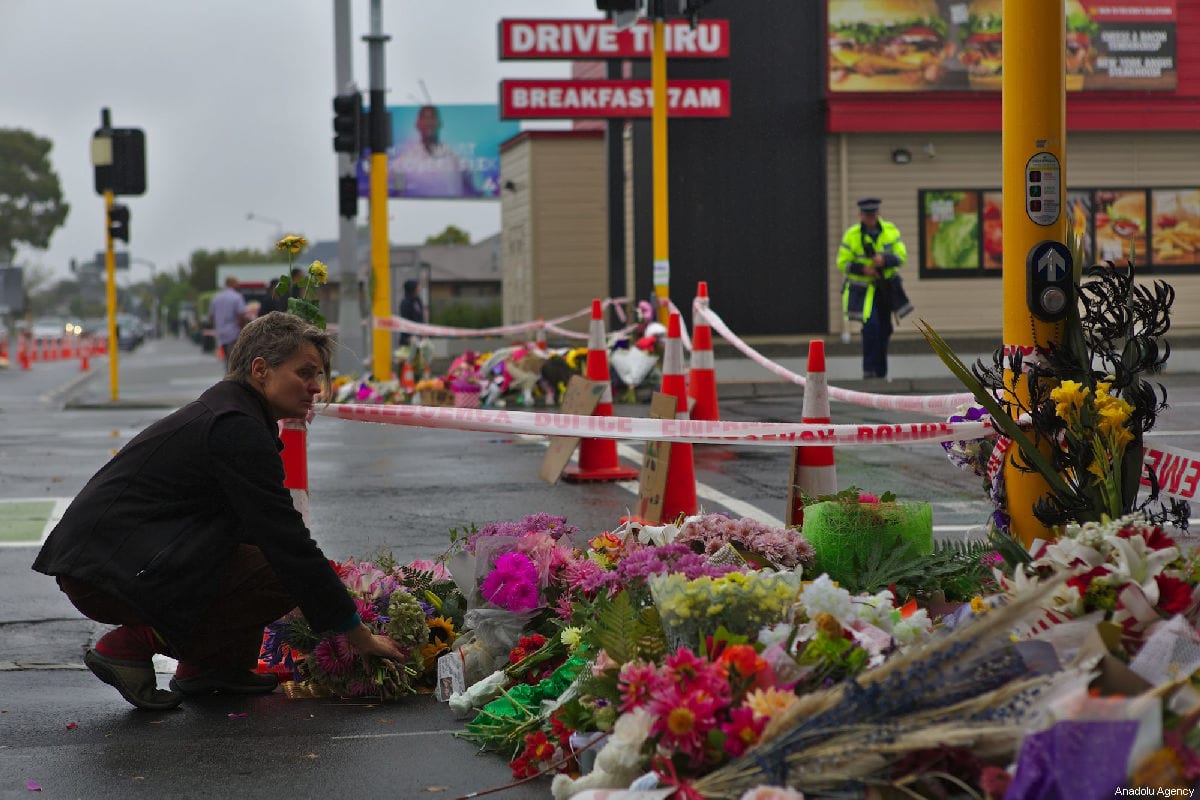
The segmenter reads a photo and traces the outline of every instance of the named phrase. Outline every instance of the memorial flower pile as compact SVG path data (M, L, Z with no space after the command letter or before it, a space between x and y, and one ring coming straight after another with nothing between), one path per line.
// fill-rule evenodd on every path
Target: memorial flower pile
M418 561L402 566L385 557L375 560L332 562L354 602L360 618L374 633L387 635L399 644L407 656L401 664L384 659L363 660L348 643L345 634L313 631L298 609L267 627L260 659L268 668L287 669L291 678L310 691L346 697L372 697L389 701L427 688L431 685L437 658L450 649L456 635L455 616L462 602L442 564Z
M1200 558L1194 552L1187 556L1159 524L1147 521L1141 514L1130 514L1115 520L1068 525L1058 541L1038 547L1030 564L1017 564L1011 577L996 569L996 576L1005 595L1025 590L1029 584L1065 576L1065 582L1052 596L1043 622L1062 622L1096 612L1121 627L1123 642L1131 653L1135 652L1154 625L1180 615L1192 626L1200 625Z

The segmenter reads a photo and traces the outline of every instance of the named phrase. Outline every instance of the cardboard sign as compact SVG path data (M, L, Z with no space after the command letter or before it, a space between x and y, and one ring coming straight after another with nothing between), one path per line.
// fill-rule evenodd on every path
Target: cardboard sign
M663 497L666 485L671 445L669 441L651 441L646 442L639 482L639 493L636 516L650 524L658 524L661 520ZM656 419L673 419L676 413L677 399L673 396L655 392L652 396L650 407L650 417Z
M560 408L561 414L591 415L603 394L606 386L603 382L591 381L580 375L573 375L569 383ZM579 443L581 437L552 436L540 473L541 479L552 484L556 483Z

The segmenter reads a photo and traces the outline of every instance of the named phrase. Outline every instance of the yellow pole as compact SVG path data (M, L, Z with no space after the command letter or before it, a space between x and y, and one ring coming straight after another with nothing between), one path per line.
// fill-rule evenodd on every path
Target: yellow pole
M1042 350L1062 339L1061 324L1038 320L1027 306L1027 255L1040 241L1062 239L1066 177L1065 160L1066 115L1065 110L1065 16L1063 0L1004 0L1002 9L1004 29L1002 93L1003 153L1003 341L1007 347L1025 348L1027 361L1030 347ZM1012 534L1028 547L1035 538L1052 538L1053 533L1033 516L1032 505L1050 491L1047 483L1038 472L1022 472L1014 466L1011 451L1004 466ZM1026 377L1005 370L1006 399L1015 416L1018 405L1027 404L1030 392Z
M105 239L106 243L105 258L107 323L110 388L111 401L116 401L118 397L118 341L116 319L117 299L115 277L115 259L114 246L110 223L110 215L114 202L114 192L110 189L104 192L105 214Z
M658 321L664 325L668 323L670 313L667 303L669 296L668 188L667 183L667 83L665 41L665 20L660 12L653 20L651 66L651 75L653 102L652 115L653 206L654 222L654 250L653 279L655 296L658 302Z
M387 152L372 152L370 158L370 208L371 254L373 283L372 314L375 321L391 317L390 255L388 240L387 211ZM391 379L392 336L391 331L374 327L372 334L372 373L376 380L385 381Z

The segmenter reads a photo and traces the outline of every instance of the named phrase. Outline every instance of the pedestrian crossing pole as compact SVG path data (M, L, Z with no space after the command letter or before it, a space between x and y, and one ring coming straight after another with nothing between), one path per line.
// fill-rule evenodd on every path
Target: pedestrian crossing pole
M116 294L114 238L111 223L115 194L112 182L114 159L113 137L110 112L108 108L101 108L101 126L93 136L91 144L91 158L96 174L96 189L102 193L104 204L106 298L110 389L111 401L118 401L119 387L118 343L116 319L117 298Z
M370 0L371 32L362 38L368 42L369 68L369 110L370 178L369 193L372 277L373 281L372 314L374 323L391 317L390 250L388 237L387 178L388 174L387 153L390 126L385 100L384 45L391 37L382 33L382 21L381 0ZM392 332L373 325L372 338L372 374L377 381L391 380L392 375Z
M654 258L653 263L653 281L658 321L666 326L670 317L669 298L669 231L667 169L667 124L668 112L665 37L666 0L650 0L652 23L651 81L652 87L652 142Z
M1038 292L1037 264L1070 258L1069 251L1059 240L1065 237L1064 209L1066 116L1065 109L1065 3L1042 0L1004 0L1002 9L1004 24L1004 66L1002 80L1003 299L1003 341L1007 350L1019 349L1027 361L1062 340L1065 305L1074 301L1069 285L1054 295ZM1021 459L1017 446L1010 447L1004 466L1011 533L1028 547L1036 539L1052 539L1054 533L1033 516L1034 504L1049 492L1048 482L1037 472L1018 469L1013 458ZM1015 417L1030 402L1029 376L1006 369L1004 376L1008 406Z

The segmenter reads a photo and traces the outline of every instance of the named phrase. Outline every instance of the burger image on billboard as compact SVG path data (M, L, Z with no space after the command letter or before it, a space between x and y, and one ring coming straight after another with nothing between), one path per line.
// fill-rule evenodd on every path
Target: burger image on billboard
M943 62L953 54L954 45L946 42L946 23L939 15L936 0L830 0L828 24L829 72L830 88L835 91L918 91L934 88L944 74Z
M970 86L974 89L1000 90L1002 81L1002 12L1003 0L975 0L969 6L967 22L959 29L963 40L959 60L966 69Z
M1092 21L1082 3L1077 0L1066 0L1066 87L1069 91L1082 89L1084 75L1092 72L1096 54L1091 41L1098 31L1098 25Z

